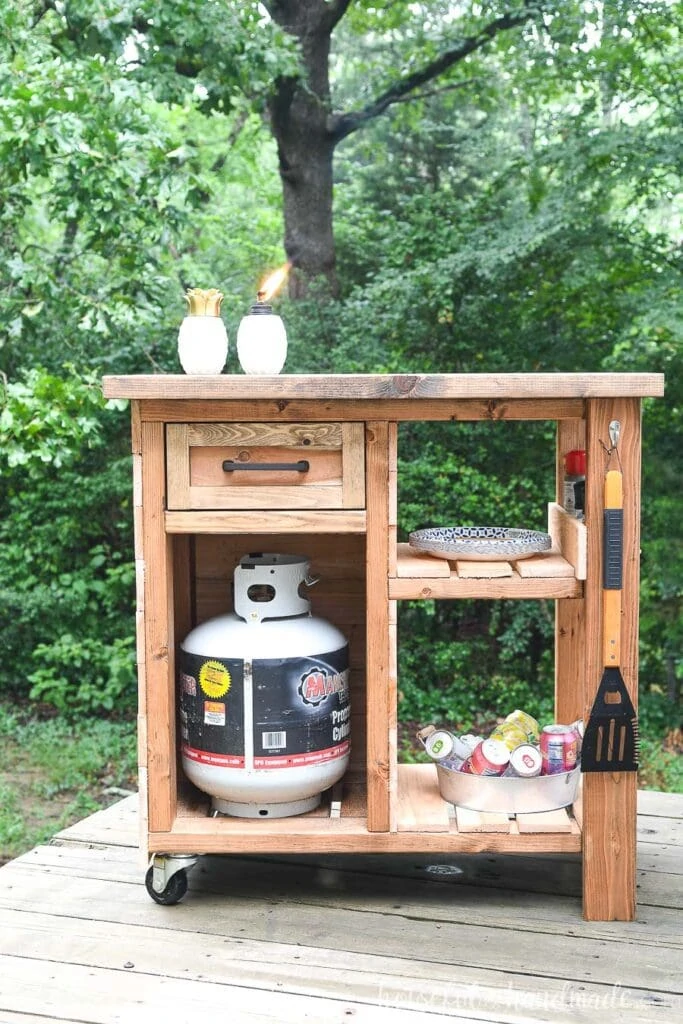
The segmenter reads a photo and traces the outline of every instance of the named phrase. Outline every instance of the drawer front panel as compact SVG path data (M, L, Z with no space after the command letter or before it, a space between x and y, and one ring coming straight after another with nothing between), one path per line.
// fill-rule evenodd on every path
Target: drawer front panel
M245 424L193 423L189 424L167 424L167 477L169 510L274 509L361 509L365 507L364 486L364 423L280 424L257 423Z

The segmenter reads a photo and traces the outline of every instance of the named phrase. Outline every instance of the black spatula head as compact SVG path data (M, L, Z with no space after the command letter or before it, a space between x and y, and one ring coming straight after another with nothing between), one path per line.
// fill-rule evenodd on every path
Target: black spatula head
M618 772L638 771L638 747L639 743L637 717L619 668L605 668L586 727L581 754L581 768L583 772L597 772L601 771Z

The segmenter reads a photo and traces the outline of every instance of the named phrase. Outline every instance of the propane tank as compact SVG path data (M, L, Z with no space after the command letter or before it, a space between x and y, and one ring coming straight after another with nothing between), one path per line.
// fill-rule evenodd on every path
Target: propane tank
M350 748L350 724L348 643L342 633L329 622L311 615L310 601L299 592L317 581L309 576L309 560L304 556L267 553L243 556L234 572L234 613L219 616L193 629L181 645L179 685L182 769L193 784L211 796L213 811L243 817L283 817L308 812L319 805L322 793L342 777L348 764Z

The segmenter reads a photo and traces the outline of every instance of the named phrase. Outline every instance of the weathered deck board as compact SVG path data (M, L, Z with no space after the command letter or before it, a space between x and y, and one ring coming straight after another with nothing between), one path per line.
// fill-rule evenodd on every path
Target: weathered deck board
M0 906L0 1020L5 1024L62 1021L136 1024L162 1014L168 1024L194 1021L230 1010L230 1021L273 1024L293 1021L428 1022L453 1021L592 1023L600 1016L641 1024L681 1017L682 996L680 907L683 903L683 796L640 794L638 922L584 922L581 917L581 868L579 855L375 855L205 856L190 873L190 892L178 907L158 907L145 893L137 850L137 798L132 797L61 832L53 845L36 848L1 869Z

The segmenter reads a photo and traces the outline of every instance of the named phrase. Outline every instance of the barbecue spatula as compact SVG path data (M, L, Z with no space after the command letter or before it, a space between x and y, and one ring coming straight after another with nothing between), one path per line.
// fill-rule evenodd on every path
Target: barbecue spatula
M620 671L621 601L623 566L623 500L621 471L611 470L606 473L603 531L604 548L603 557L603 661L604 669L593 706L587 723L581 751L581 767L583 772L621 772L638 771L638 729L636 713Z

